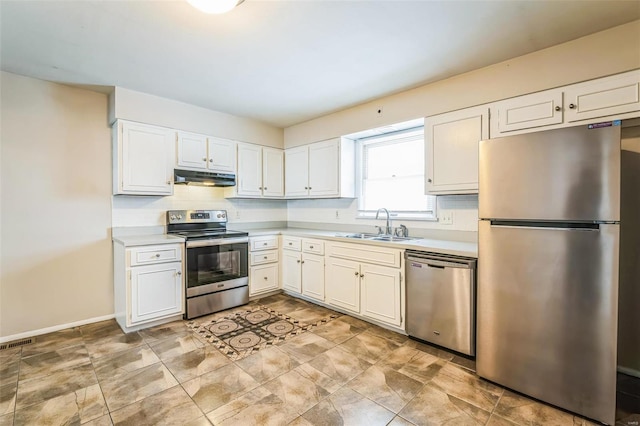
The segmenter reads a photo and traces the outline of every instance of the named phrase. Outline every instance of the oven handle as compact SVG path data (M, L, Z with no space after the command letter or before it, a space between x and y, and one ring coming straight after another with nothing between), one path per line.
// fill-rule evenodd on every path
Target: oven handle
M212 246L216 246L232 244L243 243L248 243L249 240L248 237L243 237L239 238L228 238L212 239L202 240L186 241L186 248L191 248Z

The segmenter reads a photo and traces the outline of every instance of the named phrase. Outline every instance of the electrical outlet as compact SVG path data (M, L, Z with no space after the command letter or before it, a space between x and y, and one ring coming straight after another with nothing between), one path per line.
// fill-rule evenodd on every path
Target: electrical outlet
M236 209L236 211L235 218L238 219L240 218L240 210Z
M442 224L449 225L453 224L453 217L454 215L452 211L444 211L439 214L439 222Z
M335 218L338 219L340 218L339 214L339 210L336 210L335 213Z

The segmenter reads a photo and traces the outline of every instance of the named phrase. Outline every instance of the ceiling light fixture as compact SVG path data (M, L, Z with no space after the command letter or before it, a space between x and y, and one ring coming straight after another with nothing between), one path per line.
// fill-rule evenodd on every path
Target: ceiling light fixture
M197 9L205 13L212 14L220 14L225 13L231 10L236 6L244 2L244 0L187 0L188 3Z

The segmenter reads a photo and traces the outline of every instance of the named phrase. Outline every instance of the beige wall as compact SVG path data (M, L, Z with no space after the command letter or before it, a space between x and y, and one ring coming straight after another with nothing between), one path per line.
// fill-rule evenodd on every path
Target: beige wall
M284 132L284 144L287 148L391 124L450 111L587 80L640 68L640 20L497 64L377 100L286 128ZM382 118L377 113L377 109L383 106Z
M1 160L0 267L0 338L21 333L113 314L112 261L110 233L111 213L111 184L110 133L107 117L108 107L106 95L2 72L0 76Z
M125 119L143 123L151 124L245 142L280 148L283 148L283 129L272 126L256 120L232 115L176 101L126 89L117 86L110 98L109 119L111 123L116 119Z

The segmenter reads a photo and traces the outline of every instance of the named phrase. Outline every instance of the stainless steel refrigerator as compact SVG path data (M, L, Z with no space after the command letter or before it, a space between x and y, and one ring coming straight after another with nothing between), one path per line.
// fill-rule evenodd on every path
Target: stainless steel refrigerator
M620 243L621 155L621 122L611 122L602 127L587 125L481 141L479 148L479 250L477 312L477 371L480 376L538 399L598 421L613 424L615 417Z

